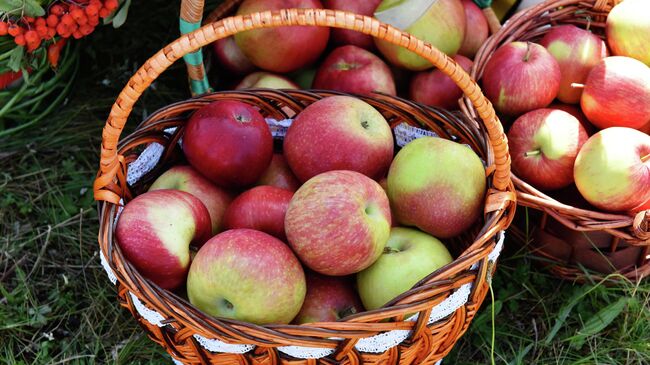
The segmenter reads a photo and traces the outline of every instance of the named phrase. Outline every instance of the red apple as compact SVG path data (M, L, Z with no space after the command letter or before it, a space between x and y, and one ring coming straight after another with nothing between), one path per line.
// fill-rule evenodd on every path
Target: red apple
M354 283L350 277L334 277L321 275L310 271L306 273L307 292L304 303L300 311L293 322L297 324L320 322L330 322L337 321L347 316L364 311L363 307L357 294L354 289Z
M227 229L248 228L253 229L267 233L286 242L286 237L284 228L285 214L293 193L287 190L271 186L258 186L247 191L238 196L230 205L226 211L224 218L224 224Z
M290 246L305 265L321 274L339 276L347 275L360 271L369 266L380 256L388 239L390 228L390 209L388 199L385 192L377 182L359 173L351 171L330 171L313 177L298 189L290 203L285 217L285 229Z
M640 129L650 122L650 69L640 61L626 57L616 56L603 59L599 64L592 69L587 78L581 100L582 110L592 124L601 129L616 126Z
M213 316L240 320L256 324L285 324L290 322L300 310L306 294L305 275L300 263L288 247L279 240L265 233L249 229L236 229L221 233L211 239L201 248L192 262L187 281L187 291L190 302L199 309Z
M545 48L537 44L528 42L512 42L497 49L487 63L483 73L482 83L484 93L494 105L498 112L508 115L516 116L530 111L548 106L558 94L561 78L561 72L557 61Z
M235 88L237 90L252 88L260 88L283 89L299 89L298 85L287 78L283 76L277 75L267 72L255 72L248 75L243 79L240 82Z
M260 113L253 107L242 102L230 100L214 101L202 107L195 112L188 121L183 138L183 150L190 164L202 174L218 185L226 188L247 186L256 182L269 165L273 152L273 139L268 126Z
M216 57L220 65L224 67L227 71L242 75L254 71L255 67L246 57L236 43L233 36L220 39L213 43L213 49Z
M381 59L372 53L362 48L351 45L335 48L323 62L316 74L313 83L313 88L318 89L327 89L359 94L370 94L377 92L392 95L396 95L395 84L390 69Z
M576 185L582 196L591 204L601 209L616 212L624 212L644 209L646 204L650 199L650 148L650 136L637 130L623 127L613 127L602 130L590 137L578 154L575 165L574 173Z
M257 183L257 185L268 185L273 186L294 192L300 187L300 183L291 170L286 160L282 154L276 153L273 156L269 166Z
M252 30L235 34L235 40L242 51L253 64L265 70L282 73L294 71L315 61L325 49L329 36L329 27L298 26L276 27ZM291 8L323 8L319 0L245 0L238 9L237 15L241 15L270 10L277 10Z
M644 63L650 67L650 3L646 0L626 0L625 2L621 2L613 8L607 17L606 26L607 41L614 55L625 56L634 58Z
M581 124L589 136L590 136L596 132L595 128L588 120L584 114L579 107L579 106L571 104L553 103L547 108L551 109L560 110L568 113L575 117Z
M329 9L346 11L361 15L364 15L372 17L374 11L382 0L368 0L360 1L338 0L323 0L322 2L325 8ZM334 45L346 45L348 44L370 50L374 48L374 42L372 37L359 32L345 29L335 28L331 28L331 39Z
M205 206L210 214L212 230L212 234L215 234L222 230L223 226L222 221L227 207L232 199L230 194L214 185L190 166L175 166L164 173L150 186L149 191L164 189L174 189L187 192L198 198Z
M580 149L589 136L576 117L568 113L560 110L548 109L539 109L520 116L514 123L508 133L508 142L512 159L512 169L519 177L536 187L545 190L553 190L563 188L572 184L574 179L573 174L574 163Z
M607 47L604 41L592 33L572 25L560 25L552 28L541 40L540 44L545 47L557 61L559 65L561 73L561 80L560 87L557 98L564 103L573 104L579 103L582 92L581 88L571 86L575 83L580 84L584 83L591 69L599 63L602 59L608 55Z
M184 283L190 263L190 244L201 245L211 237L211 226L209 212L200 200L187 192L175 190L158 190L141 194L127 204L118 219L115 233L117 242L126 259L145 277L164 289L175 289Z
M370 105L356 98L347 96L333 96L324 98L310 105L301 112L288 129L284 142L284 153L291 169L296 175L303 182L320 173L333 170L353 170L377 179L384 176L393 158L393 138L391 128L381 114Z
M421 72L415 75L411 81L409 93L411 99L417 102L428 105L448 109L459 109L459 100L463 94L462 90L445 74L437 69L429 71ZM473 64L471 60L461 55L457 55L452 57L465 71L469 72Z
M465 10L466 22L465 35L461 47L458 52L460 54L473 59L478 50L489 36L489 28L487 20L482 10L471 0L461 0Z

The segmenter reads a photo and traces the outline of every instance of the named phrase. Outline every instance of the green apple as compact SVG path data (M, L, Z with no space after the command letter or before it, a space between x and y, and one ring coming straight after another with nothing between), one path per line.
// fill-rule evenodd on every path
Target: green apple
M377 8L374 15L379 20L411 34L418 38L431 44L438 49L450 56L456 55L461 46L465 37L466 20L464 8L460 0L384 0ZM423 58L401 46L376 38L375 42L379 50L391 63L407 69L419 71L432 67L432 64Z
M412 288L415 284L439 268L453 261L453 258L443 243L435 237L415 229L400 227L396 227L391 230L388 242L382 255L371 266L357 274L357 280L358 290L364 307L368 310L380 308L396 297Z
M397 221L403 225L414 226L437 237L446 238L456 236L470 227L481 216L486 187L485 169L480 159L469 147L446 139L430 137L424 137L412 141L399 151L390 167L388 175L388 197Z

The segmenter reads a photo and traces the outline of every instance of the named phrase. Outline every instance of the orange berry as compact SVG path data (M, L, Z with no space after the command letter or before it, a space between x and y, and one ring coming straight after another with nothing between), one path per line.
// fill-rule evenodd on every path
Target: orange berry
M104 8L103 8L99 10L99 15L101 18L105 18L111 14L111 13L108 9Z
M71 26L76 23L75 22L74 18L69 14L64 14L61 18L61 23L67 25L67 26Z
M25 40L29 43L33 43L41 40L37 32L33 30L30 30L25 33Z
M46 22L49 27L53 28L57 26L59 22L59 17L53 14L50 14L47 18Z
M94 16L99 14L99 7L91 4L85 8L85 13L90 17Z
M72 34L75 39L79 39L83 37L83 35L79 30L75 30Z
M79 30L84 36L91 34L94 30L94 26L92 26L88 24L81 26Z
M57 25L56 30L59 35L62 36L67 33L69 32L69 28L66 24L62 23L61 23Z
M48 31L48 30L47 26L37 26L36 29L37 34L42 38L43 38L47 35Z
M35 19L34 17L26 16L22 18L25 20L24 21L28 23L32 23L36 20Z
M56 4L57 5L53 5L50 9L50 13L56 15L63 15L65 11L62 5Z
M118 8L119 4L117 0L107 0L104 4L105 7L110 11L112 11Z
M21 27L15 24L10 24L8 28L8 32L11 36L15 37L24 33L24 29Z
M15 35L14 42L19 46L24 46L26 43L24 36L21 34L16 36Z
M93 17L89 18L87 25L93 26L94 27L98 25L99 23L99 17Z
M37 41L31 42L27 42L27 49L29 52L33 51L39 47L41 43L41 41L39 38Z
M9 26L6 22L2 21L0 21L0 36L4 36L4 35L8 34L8 30Z
M54 28L48 28L47 30L47 34L44 38L47 40L49 40L53 38L57 33L56 29Z
M36 19L35 22L34 22L37 27L40 26L47 26L46 19L42 17L40 17Z

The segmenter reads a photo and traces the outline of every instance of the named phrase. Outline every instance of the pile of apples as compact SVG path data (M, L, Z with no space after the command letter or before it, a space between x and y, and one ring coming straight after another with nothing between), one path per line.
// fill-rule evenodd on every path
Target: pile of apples
M606 42L591 32L572 25L553 26L538 43L512 42L497 49L486 64L481 82L484 92L504 120L515 119L508 132L513 171L519 178L541 190L554 191L586 207L592 206L610 212L633 213L650 209L650 74L650 0L626 0L613 8L606 21ZM573 198L574 185L586 202Z
M171 167L154 182L147 191L127 203L116 222L116 240L126 259L144 276L162 288L177 291L206 314L259 324L334 321L351 314L382 307L437 269L451 262L452 256L440 239L452 238L471 228L481 218L486 190L485 168L477 154L465 145L441 138L424 137L413 140L395 153L395 141L391 128L382 114L366 102L350 96L332 96L316 101L295 116L282 141L282 153L274 152L274 139L265 119L256 107L236 100L215 101L195 111L186 123L181 147L189 165Z
M326 89L365 95L376 92L391 95L399 95L424 104L449 109L458 109L462 91L444 74L424 59L406 49L352 30L322 27L293 26L261 29L239 33L214 43L212 48L219 66L217 70L222 85L237 89L254 88L297 88ZM390 24L432 44L453 58L467 71L472 67L472 59L489 34L488 23L481 9L471 0L370 0L364 1L320 0L245 0L236 11L237 16L254 12L290 8L323 8L339 10L375 17L382 22Z

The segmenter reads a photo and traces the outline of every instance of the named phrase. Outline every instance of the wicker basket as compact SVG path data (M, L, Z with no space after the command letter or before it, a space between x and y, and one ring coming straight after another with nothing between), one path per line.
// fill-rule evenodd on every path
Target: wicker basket
M578 191L568 189L549 196L513 175L513 180L517 189L518 204L540 211L540 224L534 232L532 247L534 253L544 259L551 271L560 277L572 280L586 280L586 271L593 271L592 279L616 272L632 280L650 275L650 210L633 215L614 214L597 211L579 198ZM497 33L490 37L477 54L471 74L476 80L480 79L487 61L500 46L515 41L537 41L553 26L571 24L588 29L604 39L605 20L611 8L622 0L550 0L514 15ZM477 115L469 100L464 98L463 112L472 117Z
M510 180L510 162L505 135L492 107L466 72L444 54L412 36L371 18L339 11L306 9L287 9L228 18L183 36L158 52L137 71L117 98L103 131L100 169L93 187L100 215L99 242L102 262L111 279L117 286L120 304L128 309L153 340L165 348L179 362L190 364L432 364L445 356L466 330L485 297L495 261L503 242L503 232L513 219L516 206L514 188ZM161 289L142 277L124 258L113 238L114 227L121 205L145 189L168 166L182 157L177 144L189 113L214 100L234 99L256 105L267 118L286 119L322 97L337 94L333 92L259 90L213 93L169 106L153 114L137 127L135 132L117 142L135 103L144 91L161 73L182 56L218 39L246 30L287 25L313 25L353 29L405 47L428 59L452 78L474 102L484 122L465 120L450 113L420 106L408 101L389 96L361 97L381 112L394 128L405 123L429 129L443 138L453 139L470 146L486 161L488 186L483 219L464 234L448 242L457 259L429 276L384 308L354 315L338 322L298 325L272 325L264 326L207 316L178 295ZM142 161L153 161L153 169L141 170ZM417 312L417 318L403 318Z

